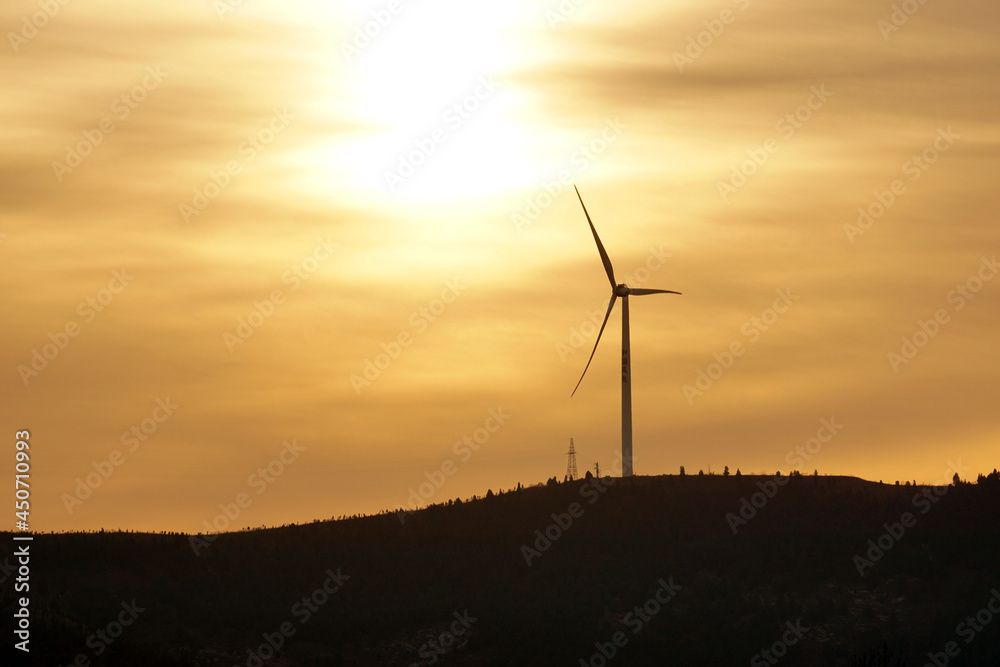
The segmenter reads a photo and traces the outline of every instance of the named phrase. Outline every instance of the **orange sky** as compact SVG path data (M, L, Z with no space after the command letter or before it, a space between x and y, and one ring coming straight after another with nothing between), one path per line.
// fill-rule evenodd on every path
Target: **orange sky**
M682 291L684 295L630 300L636 473L788 470L826 417L844 425L801 464L803 471L932 482L951 476L949 460L969 467L968 476L997 467L998 285L997 173L1000 8L984 0L924 3L911 17L889 3L772 1L575 3L488 3L429 0L330 3L205 0L160 4L118 1L40 5L18 0L0 8L6 43L0 51L2 170L3 419L11 447L0 471L12 475L14 430L32 429L32 529L43 530L115 528L197 531L245 493L234 527L280 524L399 507L430 477L444 482L428 503L563 476L571 436L582 468L610 470L620 446L620 311L616 308L585 382L570 401L609 298L606 278L571 183L577 183L619 275L633 285Z

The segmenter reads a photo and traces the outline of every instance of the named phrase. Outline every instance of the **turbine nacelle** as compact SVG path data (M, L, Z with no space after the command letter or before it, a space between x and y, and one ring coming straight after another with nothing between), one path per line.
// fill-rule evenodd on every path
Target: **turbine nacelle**
M613 290L613 294L618 297L623 297L628 296L631 292L630 288L626 284L622 283L617 285Z

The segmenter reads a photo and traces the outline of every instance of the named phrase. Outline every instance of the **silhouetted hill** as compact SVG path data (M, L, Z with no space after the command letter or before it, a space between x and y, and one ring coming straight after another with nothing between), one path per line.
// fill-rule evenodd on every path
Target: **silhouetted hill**
M211 540L176 534L101 533L37 535L31 547L32 661L39 665L69 665L81 653L94 665L258 665L251 653L270 655L267 637L282 650L262 664L299 665L771 665L850 665L880 665L922 665L937 652L952 665L1000 665L1000 621L987 606L1000 610L1000 488L996 478L950 488L885 485L848 477L712 476L641 477L552 483L422 510L219 535ZM9 580L3 589L4 614L11 619L14 594ZM895 660L876 657L884 643ZM12 551L9 533L0 560ZM951 641L958 656L944 654Z

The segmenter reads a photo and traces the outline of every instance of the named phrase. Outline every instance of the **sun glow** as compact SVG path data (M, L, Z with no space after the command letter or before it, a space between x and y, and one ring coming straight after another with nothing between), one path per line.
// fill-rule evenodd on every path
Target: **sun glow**
M517 66L511 33L526 17L517 4L496 3L488 5L439 0L428 3L402 4L397 14L364 14L337 56L350 62L350 73L344 88L336 92L358 129L349 136L338 135L315 149L314 161L349 165L348 181L379 198L449 199L482 195L537 180L527 129L515 119L526 100L515 95L503 77Z

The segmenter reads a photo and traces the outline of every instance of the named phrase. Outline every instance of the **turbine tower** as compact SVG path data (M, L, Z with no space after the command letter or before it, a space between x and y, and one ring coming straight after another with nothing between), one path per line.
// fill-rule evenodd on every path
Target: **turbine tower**
M592 222L578 190L574 185L595 240L603 264L611 285L612 293L608 309L600 330L593 350L581 377L573 391L571 397L575 394L591 362L616 300L620 297L622 301L622 359L621 366L622 388L622 477L629 477L633 475L632 462L632 424L629 319L628 297L632 295L637 296L653 294L680 294L680 292L656 289L630 288L625 284L616 283L611 262Z

